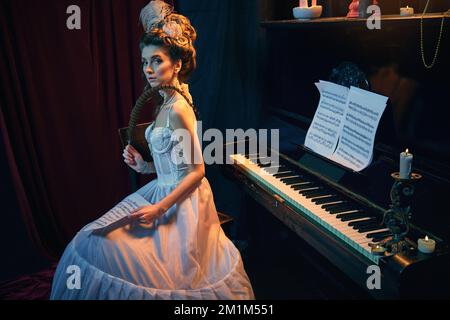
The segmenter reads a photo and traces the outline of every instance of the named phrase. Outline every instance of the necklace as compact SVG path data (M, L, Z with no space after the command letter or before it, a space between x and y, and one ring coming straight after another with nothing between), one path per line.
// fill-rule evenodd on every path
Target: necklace
M172 101L176 95L176 91L174 91L171 96L166 92L165 92L163 97L167 100L163 102L160 107L158 113L164 108L166 108Z
M423 24L423 19L426 12L427 11L430 0L427 0L425 7L420 20L420 39L421 53L422 61L425 67L425 68L430 69L434 66L437 60L439 50L442 37L444 28L444 25L445 19L450 10L446 11L443 15L441 22L439 35L434 55L431 64L426 63L424 48Z

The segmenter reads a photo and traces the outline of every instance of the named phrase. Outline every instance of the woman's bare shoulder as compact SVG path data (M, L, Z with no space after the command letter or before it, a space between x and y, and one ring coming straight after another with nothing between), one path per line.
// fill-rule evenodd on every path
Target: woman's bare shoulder
M178 127L185 126L182 124L192 123L192 120L195 119L195 115L193 111L191 106L183 99L182 99L175 101L171 109L170 117L171 121L174 121L171 123L178 124Z

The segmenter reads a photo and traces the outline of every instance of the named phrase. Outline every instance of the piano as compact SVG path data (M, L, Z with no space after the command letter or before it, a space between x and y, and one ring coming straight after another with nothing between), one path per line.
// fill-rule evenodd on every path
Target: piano
M228 176L238 182L252 198L259 202L277 218L350 277L358 284L365 286L368 277L367 270L369 266L376 265L380 267L383 277L381 289L369 292L379 298L412 297L434 296L439 297L448 295L449 274L448 263L448 243L438 236L413 224L407 238L411 246L410 251L387 257L372 254L370 244L377 244L392 233L382 222L384 212L389 208L378 205L365 196L370 186L361 181L362 177L352 177L352 173L335 165L304 147L300 146L296 156L279 154L279 164L269 166L259 154L239 153L231 153L230 158L234 163L227 166ZM423 254L417 250L417 240L426 236L437 240L436 251L432 254ZM423 276L432 273L433 279L429 279ZM375 172L380 172L379 168L372 168ZM386 163L377 164L383 167Z
M447 85L450 74L450 62L445 58L450 52L450 39L448 35L443 38L439 65L430 71L424 70L417 49L419 19L398 20L388 18L383 21L385 28L375 32L364 29L364 22L328 21L303 23L286 19L263 22L267 52L264 64L263 117L261 128L280 129L279 147L250 153L247 138L224 146L224 153L230 162L224 168L224 174L245 191L248 197L262 206L300 239L372 297L383 299L418 298L450 298L450 262L448 244L450 237L450 211L447 198L450 194L450 155L449 130L442 118L450 104L443 83ZM369 167L360 172L355 172L317 154L303 145L305 135L318 104L319 96L313 84L320 79L327 80L348 86L353 85L388 96L388 105L379 125L373 159ZM413 171L421 174L422 178L416 186L412 204L412 216L406 240L410 250L388 256L372 254L371 247L392 234L383 221L383 215L390 207L390 191L394 181L390 174L398 170L399 154L406 147L413 149L415 155ZM374 290L367 287L368 271L369 266L377 266L381 273L381 289ZM417 240L426 236L436 240L436 251L431 254L421 253L417 247ZM430 29L438 32L440 16L426 20ZM268 158L277 155L278 162L267 162ZM426 50L432 50L432 43L427 43ZM411 34L408 39L402 38L402 34ZM363 47L371 42L372 47Z

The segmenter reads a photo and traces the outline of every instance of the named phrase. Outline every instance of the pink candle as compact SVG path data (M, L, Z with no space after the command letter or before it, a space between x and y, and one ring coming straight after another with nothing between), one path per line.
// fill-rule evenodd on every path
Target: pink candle
M312 0L312 6L317 6L317 0Z
M308 0L300 0L299 3L299 7L301 8L305 7L306 9L308 6Z

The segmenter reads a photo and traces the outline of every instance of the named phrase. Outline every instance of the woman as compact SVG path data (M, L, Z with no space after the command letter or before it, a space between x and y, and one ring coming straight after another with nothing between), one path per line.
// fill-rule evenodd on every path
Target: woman
M51 299L254 299L253 291L238 250L223 232L219 222L210 185L206 178L201 149L196 130L196 115L190 104L177 90L159 90L164 99L155 119L145 132L154 162L145 162L137 151L129 145L125 149L123 155L126 164L140 173L157 173L157 178L136 191L151 204L136 210L131 216L133 223L101 235L80 231L67 247L59 263L53 282ZM194 43L196 32L186 17L174 13L169 5L161 1L152 1L140 12L145 31L140 44L144 73L150 86L171 85L178 87L192 103L186 82L196 65ZM80 270L80 285L74 288L67 285L73 266ZM188 139L178 140L182 133L188 133ZM200 161L193 160L200 155ZM180 157L187 161L179 161Z

